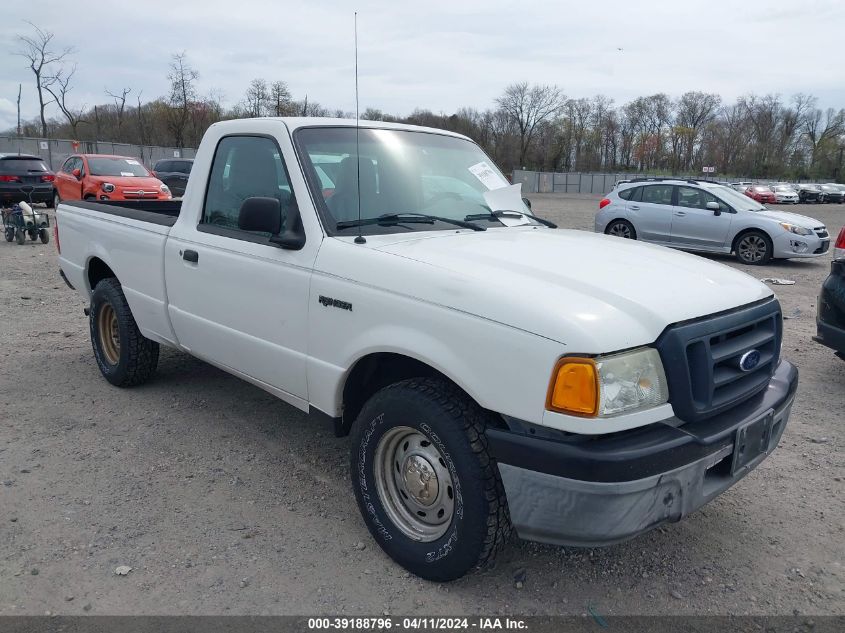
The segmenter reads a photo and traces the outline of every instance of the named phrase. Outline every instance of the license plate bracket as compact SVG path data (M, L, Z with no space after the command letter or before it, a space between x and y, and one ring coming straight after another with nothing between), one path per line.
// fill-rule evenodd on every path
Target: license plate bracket
M771 439L773 420L773 411L769 411L761 417L740 427L736 432L735 437L731 474L735 475L748 468L749 464L756 460L759 456L768 452Z

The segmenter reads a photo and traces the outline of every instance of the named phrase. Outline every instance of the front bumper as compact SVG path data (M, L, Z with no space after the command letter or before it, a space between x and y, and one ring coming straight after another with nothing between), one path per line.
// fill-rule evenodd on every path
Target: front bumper
M798 235L785 231L780 231L772 241L773 247L773 257L777 259L784 258L808 258L817 257L827 254L831 246L831 241L830 237L821 238L815 233L808 235Z
M787 422L798 384L798 371L784 360L776 370L767 390L725 413L706 420L677 427L663 422L608 436L584 438L572 442L538 438L530 433L488 429L487 434L503 480L513 524L519 536L529 540L561 545L590 546L608 545L630 539L663 523L677 521L694 511L730 487L759 464L778 444ZM734 468L735 440L747 425L765 417L768 431L762 440L765 444L763 451L741 468Z

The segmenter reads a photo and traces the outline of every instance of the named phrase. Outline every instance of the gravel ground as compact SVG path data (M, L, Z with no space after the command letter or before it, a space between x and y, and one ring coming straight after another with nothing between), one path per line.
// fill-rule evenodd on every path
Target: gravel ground
M842 426L845 409L845 363L812 341L817 292L830 260L778 262L762 268L743 268L727 257L718 260L759 277L787 277L797 284L777 287L786 315L784 353L802 370L797 402L779 449L741 483L684 521L663 527L624 544L602 549L555 548L513 540L493 569L444 586L410 577L376 548L358 514L348 479L347 440L334 438L329 424L317 423L262 391L184 354L163 349L157 378L145 386L121 391L101 379L91 352L83 301L59 280L54 245L0 243L0 403L0 614L383 614L583 614L845 614L845 509ZM535 210L566 227L591 230L597 197L533 196ZM845 206L828 205L791 208L814 216L836 231L845 223ZM132 567L125 577L115 574L116 567Z

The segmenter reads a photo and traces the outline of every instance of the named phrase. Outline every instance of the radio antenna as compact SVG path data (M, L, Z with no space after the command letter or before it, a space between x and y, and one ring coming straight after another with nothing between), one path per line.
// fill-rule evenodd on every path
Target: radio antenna
M354 14L354 45L355 67L355 90L356 124L355 128L356 136L356 180L357 200L358 222L358 235L354 240L356 244L363 244L367 241L362 234L361 213L361 193L360 188L361 184L360 175L359 128L360 130L359 107L358 70L357 20L357 10Z

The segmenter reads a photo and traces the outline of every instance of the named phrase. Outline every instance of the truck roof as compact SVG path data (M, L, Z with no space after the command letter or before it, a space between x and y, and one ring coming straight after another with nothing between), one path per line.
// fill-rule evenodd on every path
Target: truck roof
M286 125L291 132L299 128L308 127L356 127L356 119L317 117L265 117L260 119L239 119L215 123L214 126L227 126L236 122L241 124L245 121L256 120L277 120ZM464 135L442 129L407 124L368 120L357 121L358 126L363 129L391 129L433 133L471 140Z

